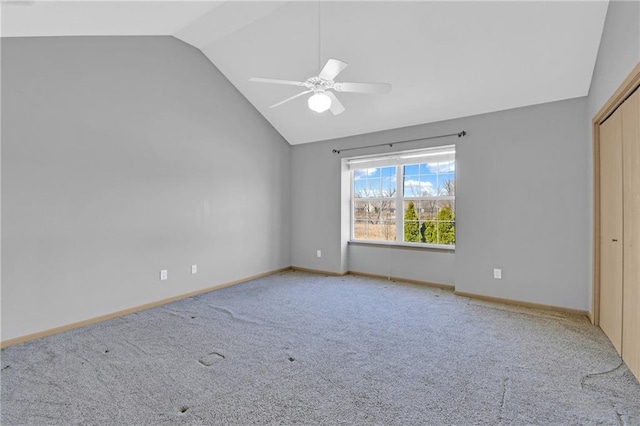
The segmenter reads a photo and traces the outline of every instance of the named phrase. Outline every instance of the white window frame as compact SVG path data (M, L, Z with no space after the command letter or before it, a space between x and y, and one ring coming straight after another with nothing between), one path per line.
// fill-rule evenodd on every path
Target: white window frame
M402 151L381 155L375 155L355 157L345 159L349 168L350 190L350 238L348 242L358 244L390 245L432 249L455 250L455 244L438 244L419 242L404 242L404 224L405 202L429 200L440 201L454 201L454 214L456 195L436 196L404 196L404 165L424 164L420 160L408 161L413 158L427 157L431 155L442 155L446 153L453 153L455 160L455 145L448 145L416 150ZM355 170L374 167L389 167L396 166L396 190L393 197L369 197L357 200L362 201L395 201L395 225L396 241L355 239L355 219L354 215L355 193ZM457 170L454 170L455 175L454 179L457 179Z

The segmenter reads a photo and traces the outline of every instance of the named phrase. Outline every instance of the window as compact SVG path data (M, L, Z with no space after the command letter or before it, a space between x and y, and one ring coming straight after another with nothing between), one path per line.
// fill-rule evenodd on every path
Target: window
M382 156L350 158L347 162L351 175L352 198L351 196L352 225L351 240L356 241L389 241L429 246L433 245L451 247L455 245L455 145L414 151L409 151Z

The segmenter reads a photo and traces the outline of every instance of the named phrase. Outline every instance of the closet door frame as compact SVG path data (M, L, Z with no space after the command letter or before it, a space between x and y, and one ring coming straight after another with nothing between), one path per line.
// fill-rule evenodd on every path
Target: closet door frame
M599 325L600 315L600 221L600 126L640 85L640 63L638 63L623 82L609 99L592 119L593 153L593 256L592 309L590 313L590 319L593 324Z

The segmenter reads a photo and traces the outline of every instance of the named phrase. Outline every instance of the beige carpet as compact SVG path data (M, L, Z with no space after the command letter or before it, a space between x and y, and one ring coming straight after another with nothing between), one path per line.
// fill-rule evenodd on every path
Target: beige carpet
M461 425L640 424L640 387L601 331L583 317L519 308L458 297L444 290L360 277L330 277L298 272L286 272L128 316L1 350L1 425L61 425L262 424Z

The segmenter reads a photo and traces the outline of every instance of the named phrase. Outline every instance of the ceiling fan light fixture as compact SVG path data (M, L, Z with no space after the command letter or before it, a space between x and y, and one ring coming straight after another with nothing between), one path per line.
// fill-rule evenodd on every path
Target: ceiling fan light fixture
M270 78L258 77L253 77L248 80L253 82L282 84L298 86L306 89L288 98L269 106L269 108L274 108L312 92L314 93L308 98L308 105L311 110L318 113L322 113L328 110L334 115L338 115L344 112L345 108L333 92L344 92L378 94L388 93L391 89L391 84L385 83L334 82L335 77L347 67L346 63L336 59L329 59L318 76L311 77L304 81L283 80Z
M331 106L331 98L323 91L318 91L308 98L308 105L311 110L315 112L320 113L327 111Z

